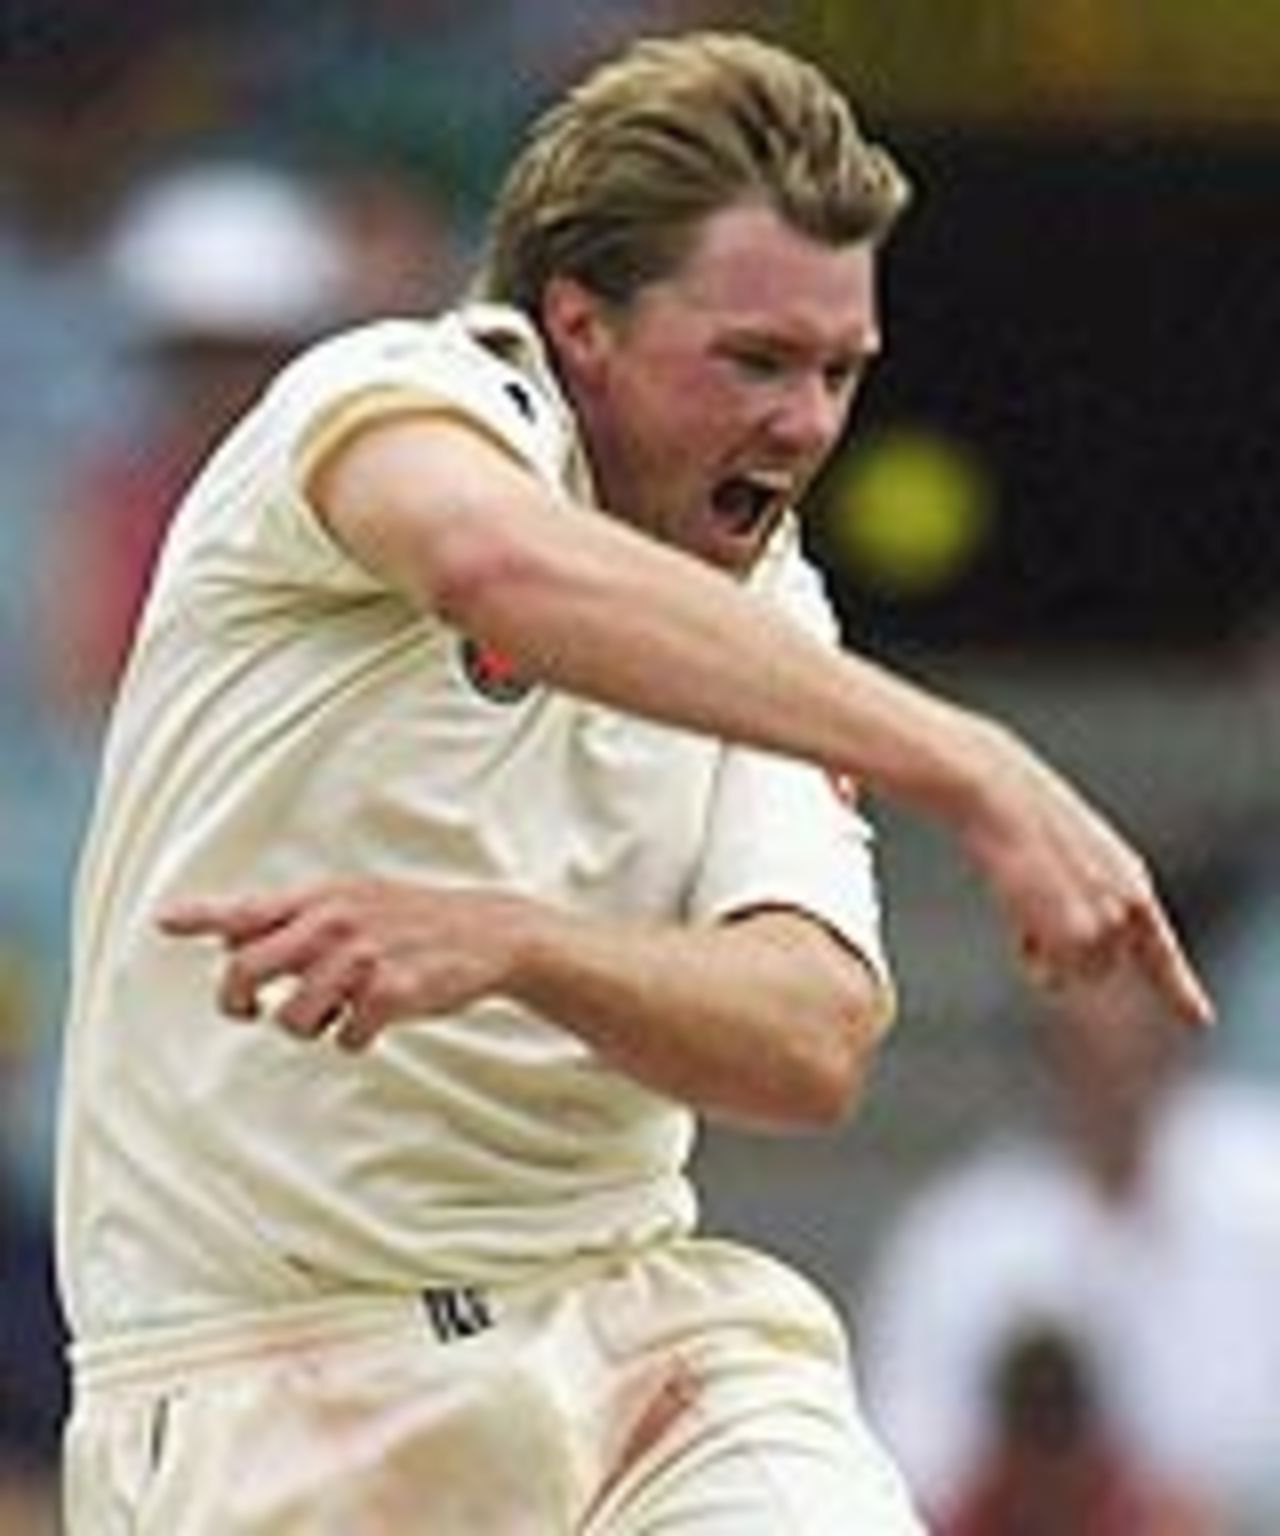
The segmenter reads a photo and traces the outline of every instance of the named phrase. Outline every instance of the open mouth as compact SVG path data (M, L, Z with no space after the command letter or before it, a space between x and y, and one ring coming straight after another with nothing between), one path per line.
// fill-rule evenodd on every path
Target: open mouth
M781 478L763 475L742 474L729 476L717 483L712 492L712 505L718 520L733 536L746 537L755 534L772 523L785 504L788 486Z

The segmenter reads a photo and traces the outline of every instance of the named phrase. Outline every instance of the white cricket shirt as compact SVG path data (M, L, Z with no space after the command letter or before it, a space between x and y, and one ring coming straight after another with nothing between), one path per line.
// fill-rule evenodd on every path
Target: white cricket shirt
M160 935L156 909L178 895L250 892L357 873L429 883L514 889L595 913L702 922L764 900L810 909L882 967L868 833L816 770L638 720L543 687L523 688L448 626L388 591L337 546L302 496L306 465L358 422L404 410L453 412L495 437L564 497L566 517L592 497L580 442L530 326L514 312L483 306L430 322L385 321L320 344L283 372L202 471L174 520L114 718L78 881L59 1178L60 1263L70 1320L81 1337L341 1291L508 1278L560 1256L639 1243L692 1226L696 1204L684 1171L694 1132L691 1112L608 1068L569 1033L499 998L454 1017L392 1027L364 1054L228 1021L215 1007L218 946ZM813 577L784 538L754 579L811 622L833 630Z

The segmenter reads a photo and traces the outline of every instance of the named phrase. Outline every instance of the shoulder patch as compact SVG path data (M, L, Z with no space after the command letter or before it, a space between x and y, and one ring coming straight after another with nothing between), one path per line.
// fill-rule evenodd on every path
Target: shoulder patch
M532 422L536 419L536 412L532 395L528 388L521 382L514 380L508 380L504 386L507 394L515 404L517 408L526 419Z

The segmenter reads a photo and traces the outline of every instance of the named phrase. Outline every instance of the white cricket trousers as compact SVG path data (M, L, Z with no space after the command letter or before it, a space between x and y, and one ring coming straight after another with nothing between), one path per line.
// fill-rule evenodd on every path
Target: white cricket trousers
M75 1399L66 1439L65 1536L925 1536L898 1475L858 1415L842 1328L828 1303L793 1270L749 1250L693 1238L638 1255L575 1266L513 1288L434 1290L412 1297L348 1297L78 1348L74 1355Z

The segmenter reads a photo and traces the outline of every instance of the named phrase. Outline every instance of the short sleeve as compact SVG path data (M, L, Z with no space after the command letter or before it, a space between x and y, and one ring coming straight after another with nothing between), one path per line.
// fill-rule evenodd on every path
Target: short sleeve
M537 344L515 312L462 310L432 322L386 321L324 344L300 362L282 382L280 408L290 424L294 457L302 480L313 463L346 434L373 419L409 412L441 413L465 420L543 477L557 480L562 472L566 449L564 419L537 361Z
M689 914L695 920L717 920L760 906L785 906L811 914L864 959L880 983L886 1024L895 1012L895 993L883 936L872 827L857 807L856 784L794 759L741 747L726 748L709 812L703 855L690 895ZM794 518L787 520L753 581L760 594L820 642L836 649L840 632L819 574L801 554Z
M745 747L726 750L712 797L704 853L688 900L691 919L711 922L759 907L791 907L815 917L864 959L882 986L886 1019L892 1014L894 990L884 944L872 829L841 787L818 768Z
M540 365L536 339L515 312L489 313L482 332L465 309L433 321L387 320L339 334L307 350L284 369L207 465L178 517L172 564L181 564L199 584L210 610L240 616L325 594L345 600L376 595L381 584L332 537L307 497L307 477L320 458L350 433L374 421L404 414L445 414L467 422L549 483L560 484L574 440L553 382Z

